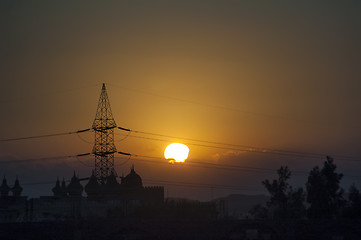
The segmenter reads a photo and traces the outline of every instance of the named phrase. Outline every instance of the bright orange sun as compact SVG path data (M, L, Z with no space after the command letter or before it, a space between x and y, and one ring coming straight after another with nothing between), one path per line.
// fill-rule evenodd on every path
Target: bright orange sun
M189 150L189 149L186 145L178 143L173 143L169 145L165 148L164 155L166 159L170 159L169 161L170 163L183 162L188 158Z

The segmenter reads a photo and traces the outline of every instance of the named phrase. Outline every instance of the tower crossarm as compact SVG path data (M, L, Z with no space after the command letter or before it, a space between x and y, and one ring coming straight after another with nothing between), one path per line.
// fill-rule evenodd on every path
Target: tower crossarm
M113 154L117 151L112 151L108 152L93 152L94 155L99 156L105 156L111 154Z

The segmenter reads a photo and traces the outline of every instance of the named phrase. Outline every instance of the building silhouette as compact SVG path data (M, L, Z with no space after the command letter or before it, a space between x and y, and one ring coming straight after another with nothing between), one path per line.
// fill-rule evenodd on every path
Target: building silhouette
M21 196L23 188L21 187L17 176L13 187L8 186L7 181L4 175L0 189L0 222L20 222L25 220L28 212L27 197Z
M11 203L17 203L21 200L23 205L21 214L17 213L16 218L28 221L40 221L73 219L92 218L104 218L111 215L116 216L127 216L140 207L156 205L161 205L164 201L164 187L158 186L144 187L141 177L137 174L133 165L128 175L124 177L118 177L114 168L114 155L117 151L114 142L114 130L117 126L114 119L111 111L110 104L105 85L103 84L94 121L92 127L95 133L92 153L95 158L94 168L89 178L80 178L76 175L75 170L69 184L63 179L61 184L58 177L52 190L54 196L41 196L27 201L27 197L21 197L22 188L17 177L14 185L11 189L7 184L6 178L4 176L0 190L2 215L7 216L11 212L7 207ZM12 196L9 196L9 192L12 192ZM84 187L81 182L85 181Z
M132 215L137 209L145 207L160 206L164 203L164 186L143 186L142 179L135 169L133 165L129 173L124 177L118 177L112 172L103 183L99 183L93 171L90 177L85 179L81 179L74 173L68 185L63 178L62 184L57 178L54 188L52 188L53 196L41 196L37 198L29 200L29 209L27 218L31 221L47 221L77 219L99 219L115 216L120 218ZM82 184L83 180L86 182L84 186Z
M35 222L78 219L105 219L109 217L116 217L121 218L130 216L138 209L146 207L162 206L164 203L164 186L143 186L142 179L136 171L133 165L129 173L124 177L118 177L114 174L110 174L104 183L99 183L93 171L90 178L80 179L75 172L68 184L64 179L60 182L59 178L56 179L55 186L51 189L53 196L44 196L29 199L25 196L21 196L22 188L17 177L13 186L9 186L5 177L3 179L0 188L0 222L22 222L31 221Z

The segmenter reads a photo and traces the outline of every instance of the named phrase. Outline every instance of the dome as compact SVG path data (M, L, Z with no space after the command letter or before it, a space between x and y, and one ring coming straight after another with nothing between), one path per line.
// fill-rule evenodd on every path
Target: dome
M123 183L125 187L130 188L141 188L143 187L142 182L142 180L140 176L136 173L134 169L134 165L133 165L130 173L122 180L122 185Z
M117 196L120 192L120 186L117 180L115 175L113 171L107 178L106 183L104 186L105 188L105 194L109 196Z
M116 179L116 177L114 173L113 172L107 177L106 186L113 187L118 186L119 184Z
M88 183L86 184L85 189L86 194L87 192L88 197L94 197L99 195L100 193L100 185L98 183L97 179L94 174L94 171L93 171Z
M67 187L67 190L69 194L69 196L81 196L83 189L83 187L80 183L80 181L78 177L77 178L74 171L74 174L71 180L71 181Z

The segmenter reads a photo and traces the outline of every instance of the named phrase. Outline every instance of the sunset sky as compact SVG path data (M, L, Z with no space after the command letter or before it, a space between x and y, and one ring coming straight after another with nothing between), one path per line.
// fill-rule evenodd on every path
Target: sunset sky
M321 165L327 155L333 156L340 172L345 174L342 184L346 190L352 183L361 188L361 1L276 1L186 1L89 1L83 2L15 1L1 1L0 6L0 104L2 111L0 119L0 139L75 131L91 127L95 114L102 83L106 85L114 117L118 126L138 131L178 137L174 138L132 133L126 139L125 132L116 129L116 146L119 151L154 157L147 162L116 155L116 170L118 175L127 174L132 164L144 180L145 185L166 185L166 197L184 197L205 200L233 193L257 194L266 192L260 181L274 178L276 169L285 164L295 173L291 180L293 186L304 186L309 171L316 165ZM74 170L82 177L89 177L93 164L93 157L58 159L48 159L14 162L21 160L73 155L91 152L94 132L75 135L0 143L0 176L6 176L11 187L17 175L24 189L24 194L29 196L50 195L53 184L57 177L70 179ZM190 151L188 162L203 162L205 167L162 163L164 148L173 141L188 144ZM274 149L301 153L294 156L237 151L237 147L224 146L187 140L182 138L249 146L260 149ZM229 164L245 168L232 170L213 167ZM304 153L319 153L319 158L305 158Z

